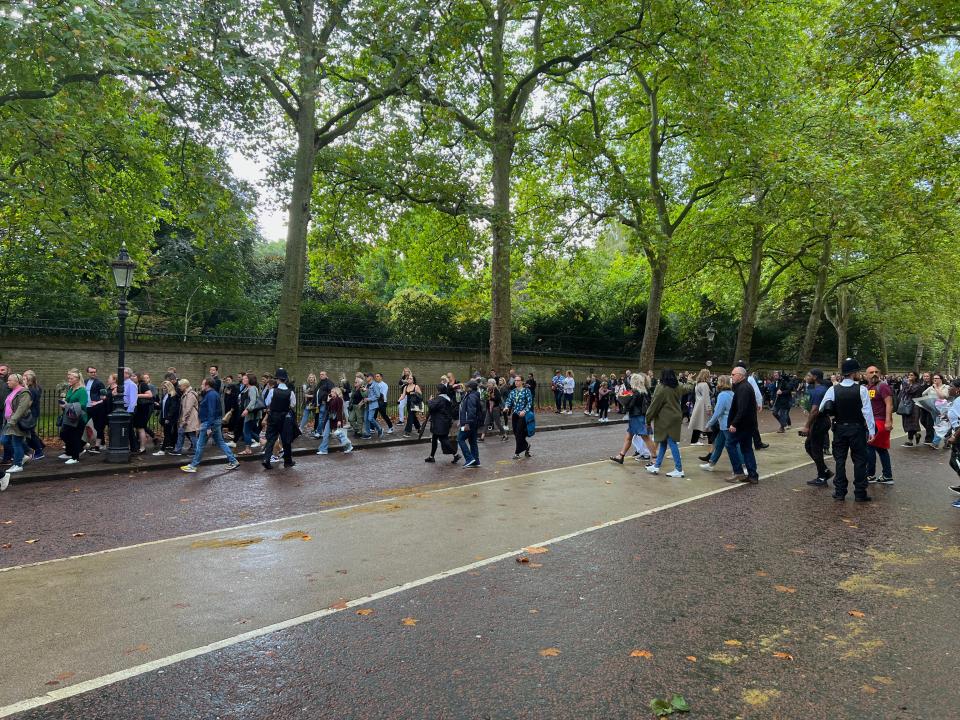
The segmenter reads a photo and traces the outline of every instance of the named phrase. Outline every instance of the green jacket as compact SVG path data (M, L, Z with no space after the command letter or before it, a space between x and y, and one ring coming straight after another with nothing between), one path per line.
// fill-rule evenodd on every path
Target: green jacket
M681 434L682 418L681 399L686 394L694 391L694 386L690 384L679 384L675 389L659 383L655 389L651 403L646 415L647 424L654 423L654 440L659 443L670 438L679 443Z

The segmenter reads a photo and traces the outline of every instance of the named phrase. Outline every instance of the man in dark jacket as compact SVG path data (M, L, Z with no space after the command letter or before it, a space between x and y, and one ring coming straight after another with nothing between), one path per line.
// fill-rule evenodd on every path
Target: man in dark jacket
M479 426L484 415L482 400L478 391L478 385L476 380L470 380L467 384L467 393L461 402L459 416L460 425L457 438L457 442L465 460L464 468L480 467L478 441Z
M753 389L747 380L747 372L743 367L737 366L731 370L731 378L733 385L734 396L729 414L729 431L739 446L743 460L747 470L747 475L735 474L728 478L728 482L748 482L752 484L757 484L759 480L756 460L753 447L753 435L758 426L757 415L756 397Z
M326 371L320 371L315 393L314 404L316 414L314 431L313 435L318 438L322 436L327 419L327 404L334 384L329 378Z
M205 378L202 382L202 397L199 408L199 415L200 425L193 458L189 465L180 467L184 472L195 473L200 463L206 442L208 434L212 436L214 441L225 454L228 462L227 470L231 470L239 467L239 463L222 437L222 425L223 413L220 395L213 387L213 379Z

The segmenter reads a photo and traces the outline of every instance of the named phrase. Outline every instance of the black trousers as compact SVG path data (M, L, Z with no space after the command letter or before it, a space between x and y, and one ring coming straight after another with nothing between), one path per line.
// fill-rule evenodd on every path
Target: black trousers
M282 450L282 455L285 465L292 463L292 447L290 442L284 442L282 439L282 431L284 422L286 417L286 413L281 415L270 413L268 417L266 435L266 445L264 451L264 459L263 463L265 466L269 465L271 455L277 440L281 438Z
M529 450L530 448L527 438L527 425L525 417L521 417L517 414L512 414L512 428L516 443L515 455Z
M809 457L813 460L816 465L818 474L817 478L827 478L829 470L824 460L824 451L828 447L829 437L829 423L825 422L815 421L805 441L804 447Z
M952 446L951 455L949 462L949 466L960 476L960 440Z
M924 429L924 443L932 443L934 436L934 420L932 415L924 410L920 410L919 415L920 422Z
M760 434L759 427L756 427L753 432L752 441L756 449L760 449L763 443L762 439Z
M421 425L417 413L408 411L404 431L406 433L410 433L412 427L415 427L417 431L420 431Z
M836 497L841 497L847 494L848 481L846 471L846 462L848 454L852 457L854 468L854 493L856 497L865 497L867 493L867 430L862 424L835 424L833 428L834 435L833 444L833 455L835 462L835 471L834 484Z
M431 437L431 450L430 457L434 457L439 445L444 455L456 455L456 449L448 434L439 435L434 433Z
M163 424L163 440L161 446L161 450L173 450L176 444L178 432L177 424L179 420L176 418L167 418Z
M393 429L393 424L387 412L385 404L379 403L377 408L374 414L374 420L381 416L387 424L388 428Z
M94 406L88 408L88 414L93 422L97 438L103 443L105 443L105 428L107 424L109 412L112 410L108 401L104 401Z
M69 455L72 459L78 460L84 444L82 437L83 433L83 426L70 427L65 424L61 427L60 436L64 442L65 448L65 454Z

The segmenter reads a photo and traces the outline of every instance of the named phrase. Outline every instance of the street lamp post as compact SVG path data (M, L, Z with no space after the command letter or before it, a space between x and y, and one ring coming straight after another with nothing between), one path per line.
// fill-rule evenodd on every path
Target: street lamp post
M126 410L124 400L125 334L125 323L129 313L127 309L127 294L133 279L135 264L130 258L124 245L122 243L118 256L111 264L114 282L119 292L118 316L119 324L119 342L117 382L118 390L114 398L114 408L109 417L110 438L106 461L116 463L130 463L130 415Z
M711 322L705 332L706 337L708 344L708 356L709 358L707 364L708 367L712 366L712 344L715 338L716 334L715 328Z

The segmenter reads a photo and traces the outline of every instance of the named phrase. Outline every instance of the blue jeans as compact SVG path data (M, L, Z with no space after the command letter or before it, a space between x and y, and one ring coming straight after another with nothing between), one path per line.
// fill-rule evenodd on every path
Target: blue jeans
M364 436L371 436L375 428L378 437L383 437L384 432L375 418L377 411L377 406L367 405L364 417Z
M174 453L181 453L183 449L185 439L189 439L191 444L191 449L195 451L197 444L197 433L194 431L187 432L183 427L179 427L178 430L177 440L174 449Z
M231 450L226 444L222 435L222 420L218 419L213 421L209 421L202 423L199 431L199 436L195 444L195 449L194 456L190 464L191 466L196 467L199 465L206 443L208 428L211 432L212 437L216 445L226 454L229 463L237 463L236 459Z
M668 437L667 439L660 442L657 456L655 464L657 468L661 467L663 461L668 447L669 447L675 466L678 471L682 471L682 461L679 447L673 438Z
M317 412L315 427L315 432L319 433L323 431L327 422L328 416L327 405L324 403L314 410Z
M476 427L471 427L471 430L458 430L457 442L463 456L465 463L475 462L479 463L478 432Z
M323 452L328 452L329 448L329 441L331 433L329 418L323 427L321 443L318 449L318 453ZM332 432L338 439L344 449L352 448L352 444L348 438L345 428L341 427Z
M254 416L248 414L243 423L243 442L249 446L252 446L259 443L259 425L254 417Z
M716 437L714 448L709 461L711 465L716 465L720 458L725 448L726 448L734 473L738 474L742 472L743 464L743 460L739 448L738 443L728 430L721 430Z
M3 435L4 454L4 460L9 459L11 454L13 458L13 465L22 466L25 453L25 443L22 437L15 435Z
M791 426L790 411L790 406L778 406L774 405L773 414L775 418L782 427Z
M867 473L868 477L876 477L876 464L877 456L879 455L882 471L883 478L892 478L892 469L889 450L882 448L876 448L868 443L867 448Z
M305 431L310 414L316 409L311 406L305 406L299 424L301 431ZM314 430L316 431L320 427L320 423L316 423Z
M758 470L753 445L753 430L746 432L736 432L733 438L739 447L740 454L747 471L747 475L751 477L758 477Z

